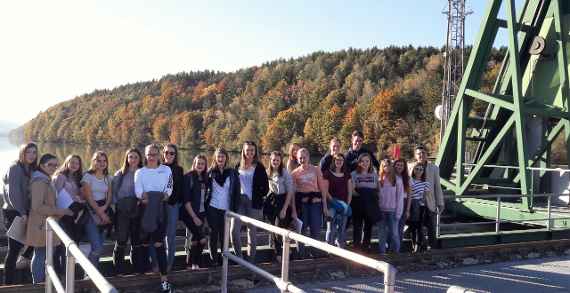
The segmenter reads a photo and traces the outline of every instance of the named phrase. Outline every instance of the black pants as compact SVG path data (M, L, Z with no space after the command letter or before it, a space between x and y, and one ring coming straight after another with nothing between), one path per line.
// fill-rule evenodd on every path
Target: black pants
M206 217L207 215L207 220L211 229L210 237L208 242L210 253L210 257L212 261L216 264L220 265L222 261L221 256L218 252L218 243L223 244L225 223L225 211L210 206L207 210Z
M272 213L270 217L270 222L277 226L281 228L289 228L291 224L292 219L291 215L292 211L291 207L289 206L283 219L279 217L279 215L285 203L287 194L280 194L275 196L275 204L272 208ZM282 236L272 233L273 242L275 243L275 255L281 255L282 251Z
M201 213L197 214L198 218L202 221L202 226L197 226L189 215L185 217L183 217L183 221L188 229L192 235L190 249L189 259L187 259L187 263L195 265L202 266L201 257L204 246L203 241L205 240L204 225L204 221L206 217L206 212Z
M360 196L356 196L352 198L351 205L352 211L353 233L353 248L362 248L367 249L370 245L373 223L366 216L365 202Z
M4 265L4 285L10 285L15 284L16 268L16 263L21 250L25 245L13 239L8 238L8 250L5 258ZM8 230L12 223L15 217L20 215L17 211L13 210L4 210L3 213L6 230ZM31 259L33 252L33 247L28 247L21 256Z
M135 217L131 217L121 212L117 211L115 219L115 233L117 238L115 242L115 246L113 252L113 262L117 273L124 273L126 264L125 259L125 252L127 245L127 243L130 239L131 249L131 265L136 269L145 265L141 261L141 256L139 256L142 244L141 237L141 217L140 213Z
M426 207L424 207L424 210L422 218L422 224L427 227L428 237L428 242L430 247L433 248L437 248L437 242L435 230L436 227L437 213L431 211Z
M165 244L164 242L166 234L167 218L166 212L164 212L161 219L157 223L156 229L152 232L146 233L142 231L142 227L143 215L141 219L138 225L141 227L140 240L142 244L138 250L137 258L140 258L141 267L145 267L145 272L150 266L149 254L148 250L150 245L153 245L155 249L160 273L161 276L166 276L168 272L168 268L167 261ZM161 206L155 207L149 207L158 209L162 207L163 211L165 207L165 202L160 202ZM144 216L144 209L149 208L147 205L141 212Z

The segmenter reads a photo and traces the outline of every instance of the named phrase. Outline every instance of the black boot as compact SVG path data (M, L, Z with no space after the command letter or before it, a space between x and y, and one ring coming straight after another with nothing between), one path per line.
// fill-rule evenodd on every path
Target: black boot
M116 274L124 274L125 272L125 246L116 244L113 253L113 262Z

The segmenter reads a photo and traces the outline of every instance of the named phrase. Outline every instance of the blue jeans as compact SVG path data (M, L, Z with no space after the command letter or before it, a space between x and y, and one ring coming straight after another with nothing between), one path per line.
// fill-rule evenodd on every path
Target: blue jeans
M91 246L91 250L88 256L88 258L94 266L98 268L99 260L101 255L103 251L104 239L104 231L96 224L91 216L90 216L85 226L85 232L88 240Z
M302 216L303 226L301 232L303 234L305 234L307 227L310 229L310 237L319 241L322 224L323 211L322 213L322 202L313 203L309 202L305 202L307 203L302 203Z
M334 245L336 241L339 247L343 248L345 247L346 225L348 218L352 214L351 207L345 202L341 200L334 199L329 202L329 211L330 219L327 220L327 224L326 239L327 243Z
M400 240L398 231L399 227L399 223L396 217L395 212L391 212L381 211L381 218L379 224L379 252L382 254L386 252L386 244L389 240L389 245L392 251L397 253L400 249Z
M37 284L45 281L45 271L46 251L46 247L35 247L33 251L33 256L31 262L31 269L33 284Z

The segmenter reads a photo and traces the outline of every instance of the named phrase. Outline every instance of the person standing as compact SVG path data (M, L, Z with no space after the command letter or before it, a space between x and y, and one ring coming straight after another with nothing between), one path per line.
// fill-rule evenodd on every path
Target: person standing
M240 194L240 181L238 172L232 168L228 168L229 154L222 148L218 148L214 153L213 159L208 172L208 182L206 200L206 217L211 230L209 241L210 258L215 265L222 265L222 259L220 253L218 253L218 245L223 242L225 230L225 212L228 211L236 212L240 204L241 195Z
M3 191L4 201L3 208L4 224L7 231L17 216L22 217L26 223L30 207L29 192L29 186L31 175L37 168L38 149L36 144L31 143L20 146L18 160L12 163L3 178ZM16 240L8 237L8 250L5 257L4 264L4 285L10 285L15 284L16 264L19 255L24 245ZM28 247L22 256L29 261L32 257L33 249Z
M352 200L352 195L353 189L351 176L346 167L344 156L338 152L333 155L333 159L332 164L329 164L329 168L323 175L328 187L329 195L328 199L329 215L327 222L326 240L329 244L336 245L339 247L344 248L346 244L345 241L346 228L348 217L351 216L351 211L350 204Z
M398 211L402 211L402 213L397 215L398 221L398 231L400 240L400 244L403 240L404 235L404 229L407 219L407 213L405 213L406 208L408 204L410 191L410 179L409 177L407 163L405 159L399 159L394 162L394 167L397 177L401 179L403 185L404 191L404 195L398 203Z
M425 249L424 242L424 236L422 226L422 221L427 210L425 203L425 195L429 190L429 182L426 182L426 176L424 170L424 165L418 164L412 169L411 182L411 191L409 201L406 209L410 225L410 230L412 246L412 252L415 253Z
M371 161L372 166L378 171L379 165L378 161L372 152L366 149L362 146L364 141L364 134L360 131L356 130L352 132L351 143L351 147L345 155L346 160L350 171L354 171L358 165L358 159L361 154L365 153L369 154Z
M206 215L205 197L207 192L208 181L207 172L207 158L203 155L198 155L194 158L190 172L184 175L183 200L184 205L181 211L182 219L192 235L190 246L190 253L188 262L193 270L199 269L202 265L201 258L203 249L206 244L206 236L204 232L204 226Z
M141 200L143 208L143 214L141 222L141 227L143 235L142 240L143 244L147 247L151 244L155 249L158 263L161 283L160 288L162 292L174 292L168 280L168 266L166 252L164 245L166 233L167 220L166 209L167 202L172 193L173 187L173 182L171 169L164 165L160 164L160 146L155 144L150 144L145 147L145 163L144 167L139 169L135 172L134 179L135 191L137 198Z
M354 190L351 203L353 226L353 249L357 250L368 251L370 247L372 230L373 226L379 219L378 192L379 182L378 175L375 171L371 163L371 158L369 153L362 153L358 159L358 166L351 174Z
M49 154L45 154L40 158L38 170L33 172L30 187L30 193L31 203L26 232L26 244L34 249L31 265L31 270L33 283L37 284L45 281L46 242L46 218L52 216L58 217L67 216L72 216L73 212L69 209L60 209L56 207L56 191L54 186L50 177L53 175L58 166L57 158L53 155ZM54 236L54 246L59 246L59 240Z
M168 199L167 210L167 228L166 237L167 251L168 271L170 271L175 261L176 245L176 230L179 217L179 212L183 202L184 169L178 164L178 149L176 145L169 143L163 147L163 159L164 165L168 166L171 169L173 182L173 190L171 195Z
M258 220L262 220L262 209L265 198L269 190L267 174L263 165L258 158L258 152L256 144L251 141L245 141L242 147L240 163L235 167L239 174L241 199L237 212L242 215L253 218ZM255 226L247 224L248 254L251 262L256 263L257 230ZM240 220L236 218L233 222L231 237L235 252L238 256L242 256L241 247L241 229L242 225Z
M105 226L111 224L111 219L108 214L108 210L112 202L112 192L111 183L112 179L108 171L108 158L107 154L101 151L96 151L92 156L90 168L84 175L81 182L81 191L88 205L90 211L90 215L85 226L85 231L91 246L91 250L88 257L95 267L98 267L100 257L103 251L104 237L104 232Z
M415 147L415 156L416 162L411 166L412 170L417 165L422 165L424 168L426 182L430 183L427 191L424 196L427 210L422 221L427 228L429 245L427 248L428 250L437 246L436 231L435 233L437 215L442 213L445 207L443 193L440 182L440 178L439 167L427 161L427 154L426 149L420 145Z
M389 159L383 159L380 165L379 184L379 202L381 219L379 225L379 252L383 255L386 251L386 243L389 242L389 247L393 252L398 253L400 248L400 238L398 234L398 214L401 214L398 203L404 195L403 185L401 179L396 176L394 168L390 163Z
M297 156L298 151L301 147L299 144L295 143L291 143L289 147L288 158L287 157L286 167L289 172L290 173L299 166L299 164Z
M113 199L116 208L115 235L116 239L113 254L113 262L115 266L115 271L120 274L124 273L125 269L125 249L130 238L131 250L131 263L134 269L139 273L144 273L144 267L141 258L144 254L140 238L141 234L140 228L141 216L138 197L136 197L134 179L135 172L143 166L142 161L142 156L139 150L134 147L126 151L121 168L115 174L112 180Z

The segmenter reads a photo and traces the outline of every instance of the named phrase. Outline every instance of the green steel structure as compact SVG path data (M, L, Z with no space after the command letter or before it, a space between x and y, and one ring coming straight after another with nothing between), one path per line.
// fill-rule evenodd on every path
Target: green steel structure
M505 0L490 0L484 14L481 29L475 41L443 136L436 163L440 168L443 187L459 199L450 204L459 210L468 211L487 218L495 217L495 201L488 199L460 198L464 196L481 193L512 193L522 195L517 199L505 204L509 211L500 217L506 220L515 220L544 218L544 214L533 208L535 203L532 194L549 192L548 187L540 184L540 180L546 173L542 171L537 172L530 169L548 167L553 142L559 135L563 135L570 158L570 128L568 46L570 26L570 0L529 0L525 1ZM507 52L492 92L487 94L481 90L481 83L495 40L505 32L508 40ZM485 113L476 113L475 108L483 103L487 105ZM560 220L559 227L570 227L566 220ZM570 167L570 161L565 163Z

